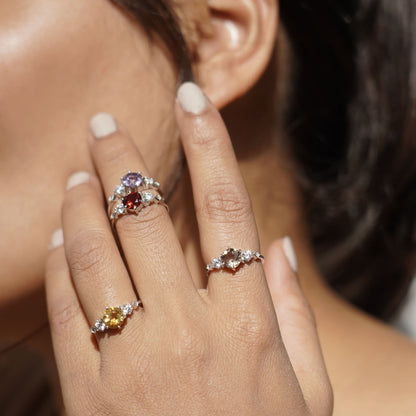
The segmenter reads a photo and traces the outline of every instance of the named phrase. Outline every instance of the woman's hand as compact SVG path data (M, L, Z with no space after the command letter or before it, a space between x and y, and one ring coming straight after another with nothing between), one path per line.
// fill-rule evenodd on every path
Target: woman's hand
M120 254L104 206L102 194L110 195L124 173L136 169L151 177L140 153L121 125L117 129L109 116L99 116L91 125L97 138L90 140L91 153L99 178L77 175L70 180L62 215L64 241L56 234L48 261L46 282L51 330L67 416L110 415L211 415L329 416L332 412L332 392L322 356L313 316L280 242L270 248L266 262L271 283L269 290L261 261L243 265L234 273L224 270L212 270L206 289L196 289L169 215L161 204L152 204L136 215L124 215L115 223L129 272ZM186 84L179 91L176 115L191 175L203 259L208 264L228 247L259 250L259 241L249 198L225 127L218 112L194 84ZM103 313L107 305L116 306L135 300L135 286L144 305L132 313L121 330L108 331L105 335L91 335L88 330Z

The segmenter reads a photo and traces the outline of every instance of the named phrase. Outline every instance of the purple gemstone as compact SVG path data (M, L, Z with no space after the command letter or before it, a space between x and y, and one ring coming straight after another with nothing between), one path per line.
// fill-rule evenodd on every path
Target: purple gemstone
M141 174L137 173L129 173L122 178L122 183L126 186L132 189L134 189L138 187L142 184L143 180L143 178Z

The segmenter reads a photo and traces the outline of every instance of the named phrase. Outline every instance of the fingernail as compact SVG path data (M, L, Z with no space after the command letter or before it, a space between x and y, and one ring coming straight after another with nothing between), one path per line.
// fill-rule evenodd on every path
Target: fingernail
M90 123L90 128L92 133L96 139L99 139L109 135L117 131L117 126L116 122L114 118L111 114L105 113L98 113L91 118Z
M89 173L87 172L80 171L73 174L69 177L67 183L66 187L67 191L81 184L86 183L89 181L90 177L91 177Z
M285 237L282 242L282 248L287 259L293 271L296 272L298 271L298 266L296 254L294 248L292 241L290 237Z
M205 110L207 103L206 97L202 91L199 86L194 83L190 82L186 82L179 87L177 94L177 99L184 111L195 115L199 115Z
M63 245L64 241L63 236L63 230L61 229L57 229L53 234L50 241L49 248L51 250Z

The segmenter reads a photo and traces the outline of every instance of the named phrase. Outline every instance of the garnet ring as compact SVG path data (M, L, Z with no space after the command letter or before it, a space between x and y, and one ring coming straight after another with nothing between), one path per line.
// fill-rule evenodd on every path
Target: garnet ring
M112 223L120 217L129 214L137 214L144 208L150 205L155 204L159 204L164 206L168 211L168 207L160 193L155 190L135 191L129 193L120 200L118 201L113 201L108 207L108 214Z
M264 257L257 251L244 250L238 249L229 248L218 257L213 259L211 263L207 264L206 269L207 274L213 271L217 270L226 269L230 270L234 272L242 265L251 263L253 261L263 261Z
M120 179L121 183L114 190L113 194L108 198L108 202L112 202L123 198L132 192L136 192L140 190L145 190L152 189L156 190L160 192L160 183L151 178L142 175L141 172L132 172L130 171Z
M128 305L128 303L118 307L106 307L105 312L102 318L97 320L94 325L91 329L91 333L95 334L100 332L104 332L110 329L119 329L123 326L126 321L127 317L131 315L138 306L142 304L140 300L137 300Z

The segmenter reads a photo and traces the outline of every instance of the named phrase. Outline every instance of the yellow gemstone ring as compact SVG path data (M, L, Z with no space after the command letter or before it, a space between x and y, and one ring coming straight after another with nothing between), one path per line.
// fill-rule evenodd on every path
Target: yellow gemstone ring
M128 305L128 303L118 307L106 307L105 313L101 319L98 319L93 327L91 327L91 333L95 334L99 332L104 332L110 329L121 329L125 322L127 317L131 315L138 306L142 304L140 300L137 300Z

